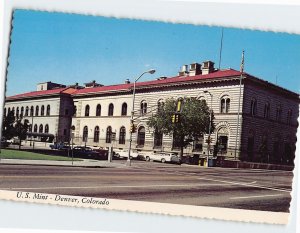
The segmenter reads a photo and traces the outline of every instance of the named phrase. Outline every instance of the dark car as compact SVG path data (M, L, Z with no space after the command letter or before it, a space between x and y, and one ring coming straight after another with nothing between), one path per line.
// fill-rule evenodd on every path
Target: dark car
M93 150L89 147L79 146L75 146L77 147L74 147L72 152L74 157L78 157L90 159L99 159L99 153Z
M105 149L101 147L100 148L94 149L92 150L98 153L98 157L95 159L108 159L108 153L109 153L108 149Z
M48 146L52 149L63 150L69 150L70 148L70 146L64 143L55 143Z

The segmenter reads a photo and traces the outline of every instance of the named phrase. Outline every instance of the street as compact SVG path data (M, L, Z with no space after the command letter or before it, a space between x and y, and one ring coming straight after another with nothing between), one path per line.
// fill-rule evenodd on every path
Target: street
M291 199L290 194L291 190L293 173L288 171L259 170L220 168L208 168L195 166L183 165L165 164L153 162L137 161L132 161L132 166L128 167L124 166L116 168L109 167L103 168L67 167L34 165L16 165L0 164L0 189L5 190L24 191L57 194L108 198L167 203L192 205L268 211L281 212L288 212ZM120 160L113 163L124 163L124 160Z

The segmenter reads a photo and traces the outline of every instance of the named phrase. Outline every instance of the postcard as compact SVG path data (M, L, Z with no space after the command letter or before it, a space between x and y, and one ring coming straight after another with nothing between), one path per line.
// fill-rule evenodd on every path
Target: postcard
M158 21L118 18L22 9L14 9L12 21L1 137L0 170L0 199L48 204L194 217L275 224L287 224L290 207L299 112L299 68L300 56L296 48L300 48L299 35L214 26L171 23Z

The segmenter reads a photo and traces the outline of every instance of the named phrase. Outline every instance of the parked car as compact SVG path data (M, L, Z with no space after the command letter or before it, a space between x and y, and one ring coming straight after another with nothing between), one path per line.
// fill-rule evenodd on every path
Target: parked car
M119 158L128 158L128 156L129 150L127 149L123 149L125 150L114 150L114 157ZM135 151L131 150L130 157L130 159L135 159L139 158L139 155L137 151Z
M147 154L145 157L146 161L150 161L150 160L154 161L158 161L163 163L167 162L180 164L181 163L180 159L178 155L174 153L150 153L152 154Z
M72 153L73 151L73 156L76 157L86 158L91 159L95 159L99 158L99 153L98 153L95 151L91 149L93 148L81 146L77 146L73 148Z
M5 148L9 146L10 143L4 138L2 138L1 141L1 148Z
M108 159L108 153L109 153L108 149L102 148L103 147L99 147L97 148L92 148L92 150L98 153L97 159Z
M55 143L48 146L52 149L63 150L69 150L70 148L70 146L64 143Z

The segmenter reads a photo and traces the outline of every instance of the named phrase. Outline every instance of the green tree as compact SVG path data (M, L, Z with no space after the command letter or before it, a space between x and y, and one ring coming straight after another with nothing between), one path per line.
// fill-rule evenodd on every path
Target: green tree
M15 137L15 128L14 130L15 117L13 111L9 111L7 115L5 117L4 115L2 130L2 137L3 137L7 140L11 139L14 135Z
M180 148L180 157L184 156L183 155L183 149L185 148L204 134L209 132L210 111L205 101L200 100L195 98L186 98L181 100L181 109L178 105L178 100L172 99L167 99L165 103L159 106L156 114L149 118L147 123L148 127L153 129L161 133L169 135L173 135L173 138L175 138ZM212 111L211 133L214 129L214 116Z
M17 120L15 122L14 126L15 136L17 136L19 140L19 151L21 148L21 144L22 140L25 140L27 136L27 133L29 125L29 121L27 119L23 120L22 118L17 118Z

